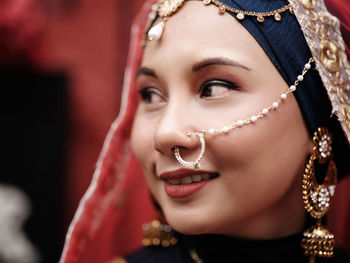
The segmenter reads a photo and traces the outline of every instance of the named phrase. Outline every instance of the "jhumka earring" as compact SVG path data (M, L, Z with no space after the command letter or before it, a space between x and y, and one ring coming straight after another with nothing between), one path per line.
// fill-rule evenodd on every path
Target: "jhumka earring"
M332 141L332 136L325 127L321 127L314 134L313 140L314 144L314 151L309 160L304 172L302 190L304 205L305 209L309 212L311 216L317 220L316 225L308 229L303 233L302 246L305 251L305 255L310 256L310 262L313 262L315 256L328 258L333 256L333 250L335 246L334 236L328 229L321 225L321 219L328 212L332 198L334 197L335 189L337 181L337 170L334 162L332 158L332 149L331 145ZM327 172L323 184L318 184L315 174L316 163L317 161L319 166L324 165L328 165Z

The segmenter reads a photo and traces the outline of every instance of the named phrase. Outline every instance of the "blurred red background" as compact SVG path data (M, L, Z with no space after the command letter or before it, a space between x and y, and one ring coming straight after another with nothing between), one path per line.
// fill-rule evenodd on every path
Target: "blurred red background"
M130 0L126 1L106 0L100 1L88 0L0 0L0 68L28 69L38 72L59 72L64 74L67 79L68 105L65 158L62 192L62 210L60 230L62 243L68 227L80 200L91 180L97 159L107 132L112 122L116 117L119 111L124 70L127 56L131 23L143 4L143 0Z
M70 105L67 166L64 202L65 210L64 225L67 226L73 215L81 197L89 185L99 153L102 147L105 136L112 122L117 116L120 105L120 99L129 40L129 34L132 21L143 4L142 0L117 1L113 0L96 1L92 0L68 1L60 3L56 1L46 1L47 21L34 58L37 65L41 68L53 70L63 70L69 77L69 101Z

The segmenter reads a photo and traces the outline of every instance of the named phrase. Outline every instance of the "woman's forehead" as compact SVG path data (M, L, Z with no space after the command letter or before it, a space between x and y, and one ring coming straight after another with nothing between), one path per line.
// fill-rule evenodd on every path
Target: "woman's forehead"
M176 57L189 57L197 61L212 57L229 57L232 59L241 61L245 64L249 64L253 62L253 57L264 52L259 45L243 26L228 14L219 14L216 7L211 5L205 7L200 1L188 1L176 14L172 15L166 23L163 35L160 41L152 41L147 43L144 55L143 64L151 64L158 59Z

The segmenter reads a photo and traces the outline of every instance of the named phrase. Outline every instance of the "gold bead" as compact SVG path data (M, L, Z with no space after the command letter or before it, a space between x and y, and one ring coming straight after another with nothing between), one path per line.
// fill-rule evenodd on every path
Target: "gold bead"
M159 228L160 224L161 223L157 220L154 220L151 222L151 226L154 228Z
M144 246L148 246L151 245L151 241L148 239L144 238L142 241L142 243Z
M205 5L209 5L211 2L211 0L203 0L203 2Z
M168 240L163 240L161 243L163 247L169 247L170 243Z
M153 238L152 240L152 244L156 246L158 246L160 243L160 239L158 238Z
M170 240L170 244L173 245L177 244L177 239L174 237L173 236Z
M258 16L257 17L257 21L262 22L260 23L264 22L264 17L260 15Z
M227 8L223 5L220 5L219 8L219 12L223 14L224 12L225 14L226 9Z

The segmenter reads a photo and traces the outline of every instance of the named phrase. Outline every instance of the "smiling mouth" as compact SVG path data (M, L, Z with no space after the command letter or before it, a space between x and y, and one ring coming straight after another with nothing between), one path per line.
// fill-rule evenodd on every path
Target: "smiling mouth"
M159 175L159 178L164 181L164 189L168 196L172 198L179 199L186 198L191 196L198 192L212 182L215 178L220 177L218 173L200 170L186 169L182 168L182 169L170 171L168 172L164 172Z
M185 185L199 182L208 180L213 179L219 176L217 173L206 173L204 174L196 174L194 175L181 178L165 179L165 181L172 185Z

